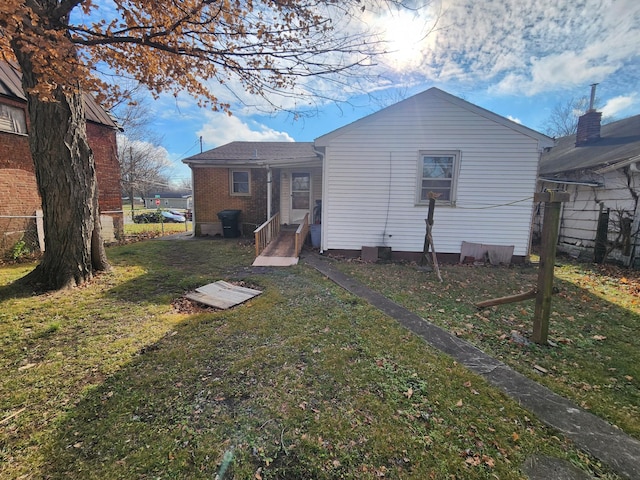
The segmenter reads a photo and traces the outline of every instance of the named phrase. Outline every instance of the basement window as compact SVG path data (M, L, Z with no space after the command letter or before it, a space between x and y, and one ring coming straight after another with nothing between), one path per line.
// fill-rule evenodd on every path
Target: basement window
M26 135L27 133L25 113L23 109L13 106L0 104L0 131L12 133L22 134Z
M456 184L458 168L460 155L458 151L421 151L419 154L418 171L417 204L429 204L429 192L436 194L438 203L451 204L455 204Z
M250 196L250 170L230 170L230 189L231 195L242 196Z

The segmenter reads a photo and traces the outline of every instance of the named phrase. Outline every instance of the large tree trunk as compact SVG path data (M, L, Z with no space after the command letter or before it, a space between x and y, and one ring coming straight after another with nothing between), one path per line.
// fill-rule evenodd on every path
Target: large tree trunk
M59 87L52 92L53 101L45 101L37 95L29 93L31 87L35 86L37 81L27 55L19 54L18 58L23 74L23 86L27 97L30 122L29 138L38 187L42 202L45 237L45 251L40 264L24 280L46 290L67 288L81 284L91 279L95 271L109 269L101 235L97 186L94 158L87 141L84 105L81 91L68 92Z

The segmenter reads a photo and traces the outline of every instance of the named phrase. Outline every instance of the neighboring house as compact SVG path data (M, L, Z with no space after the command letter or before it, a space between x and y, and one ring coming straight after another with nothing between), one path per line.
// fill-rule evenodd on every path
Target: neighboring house
M41 206L28 140L29 126L26 101L21 84L20 73L8 63L0 62L0 255L22 239L25 232L36 229L33 218ZM95 158L104 241L115 240L115 236L122 232L122 208L119 164L117 159L116 138L117 125L107 112L95 102L91 96L85 95L85 102L87 125L87 137Z
M553 145L553 139L435 88L423 92L318 138L312 143L265 143L235 142L184 160L192 169L196 234L220 233L215 217L217 209L240 209L252 228L266 220L270 213L279 211L282 224L294 224L312 212L317 200L322 201L321 250L346 254L360 253L363 247L387 247L396 258L418 259L423 251L429 192L441 194L435 206L434 245L439 254L459 261L464 241L478 245L512 247L514 260L526 258L529 253L531 219L540 151Z
M144 203L145 208L149 209L158 208L166 209L170 208L175 209L191 209L192 197L190 192L184 191L186 192L152 192L146 197L142 199Z
M640 242L637 235L640 225L640 114L601 126L601 113L591 108L579 119L578 134L559 138L555 146L541 156L540 175L540 189L567 191L570 195L570 200L563 204L560 224L558 249L577 257L599 262L607 258L629 266L639 267L640 263ZM541 215L536 215L534 227L538 228L541 223Z

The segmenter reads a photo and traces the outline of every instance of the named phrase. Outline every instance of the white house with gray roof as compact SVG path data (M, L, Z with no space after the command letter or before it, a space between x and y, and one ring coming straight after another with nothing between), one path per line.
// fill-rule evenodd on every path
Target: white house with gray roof
M438 254L459 260L463 242L480 245L512 247L514 259L525 259L529 253L533 200L541 151L553 145L553 139L436 88L430 89L318 138L312 143L291 143L235 142L186 159L193 172L195 221L201 212L201 224L215 220L210 204L214 196L223 197L216 208L240 208L236 197L258 195L264 220L277 211L283 224L297 223L307 213L312 214L317 199L322 201L320 251L359 254L363 247L385 247L398 258L418 258L423 250L429 191L437 194L433 240ZM252 183L258 175L268 187L261 190ZM208 172L215 169L223 173L215 180ZM235 177L246 182L236 184Z

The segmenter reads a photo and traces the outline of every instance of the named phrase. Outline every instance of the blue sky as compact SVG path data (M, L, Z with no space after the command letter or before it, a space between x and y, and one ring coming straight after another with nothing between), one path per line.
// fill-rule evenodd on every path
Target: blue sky
M395 53L379 60L374 77L349 90L322 85L332 97L347 103L321 105L314 117L295 120L288 114L260 114L258 108L232 103L233 116L198 108L196 100L183 96L165 96L149 103L154 119L152 127L163 139L162 144L174 166L172 174L176 180L190 176L189 170L180 160L200 152L200 136L205 150L236 140L265 141L309 141L397 101L434 86L539 131L543 131L554 106L569 99L589 96L591 83L598 83L597 91L598 105L606 117L620 119L640 113L640 2L636 0L444 0L431 2L413 14L406 13L366 19L371 24L382 28ZM236 101L227 91L216 85L209 86L224 99ZM245 103L259 105L259 100L244 97Z

